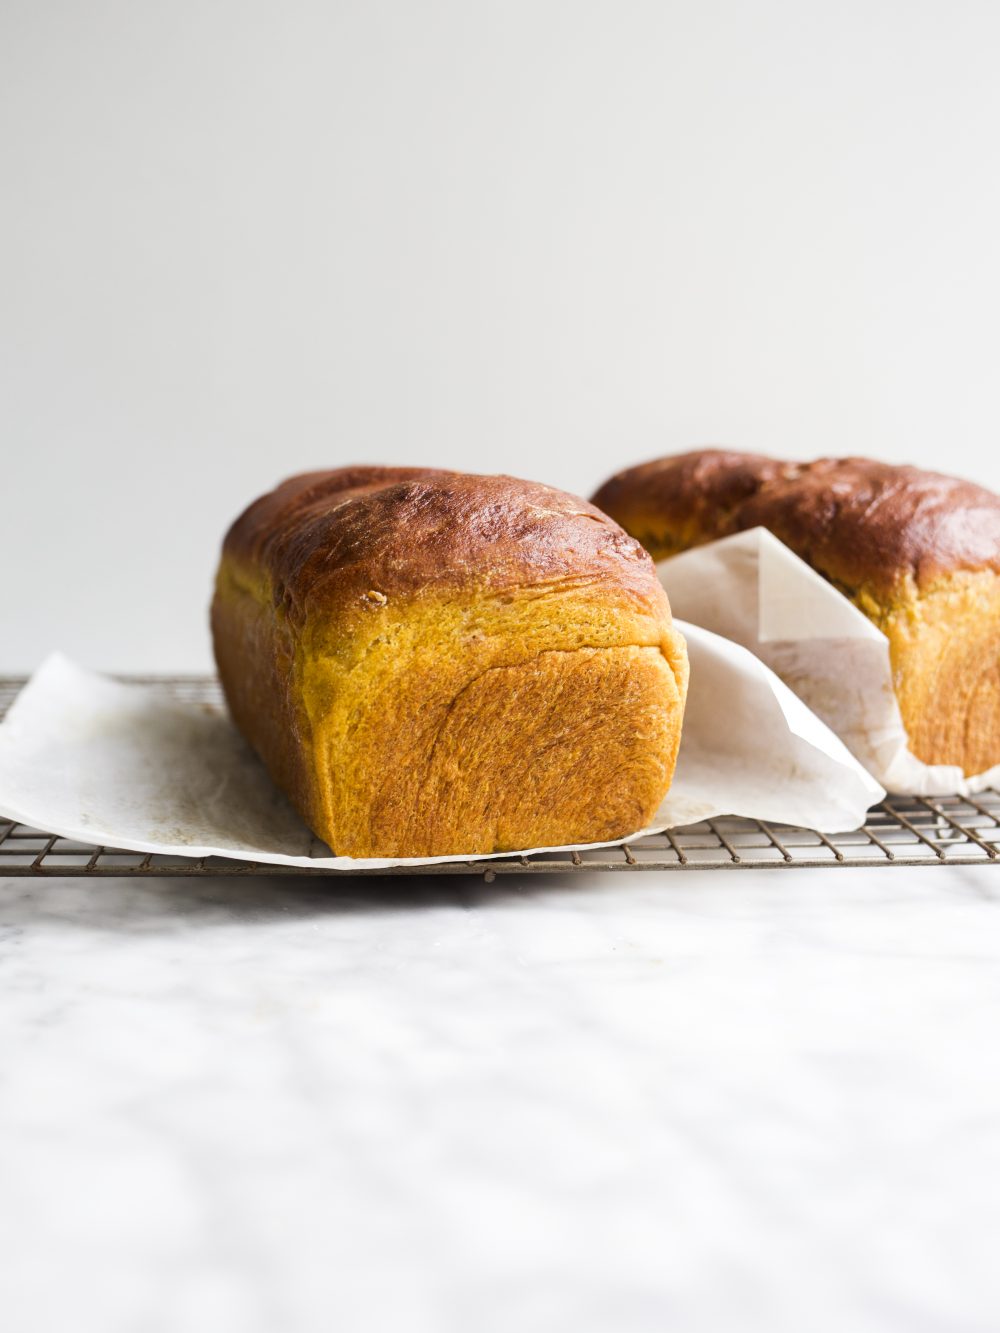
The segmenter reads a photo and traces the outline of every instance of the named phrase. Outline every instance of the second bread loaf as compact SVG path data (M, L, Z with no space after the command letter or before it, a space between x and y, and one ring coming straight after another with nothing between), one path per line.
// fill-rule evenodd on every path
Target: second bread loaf
M660 559L711 540L757 526L764 526L852 600L887 636L895 690L912 752L925 763L958 765L970 776L1000 763L1000 497L972 483L907 466L896 466L860 458L826 458L804 464L718 449L704 449L629 468L608 480L592 499Z

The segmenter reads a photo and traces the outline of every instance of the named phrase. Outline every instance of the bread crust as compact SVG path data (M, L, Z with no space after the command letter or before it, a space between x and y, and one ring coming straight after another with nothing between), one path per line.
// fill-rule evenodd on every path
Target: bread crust
M921 590L943 576L962 570L1000 570L1000 497L973 483L908 466L896 466L856 457L826 458L803 464L719 449L704 449L656 460L618 473L598 490L592 501L646 544L656 558L735 532L763 525L831 581L848 588L865 588L883 596L911 578Z
M404 857L484 852L622 837L647 822L668 788L676 759L687 679L686 654L648 554L613 522L583 500L535 483L435 470L358 467L296 476L249 506L225 539L211 615L218 668L233 717L310 826L340 855Z
M835 585L887 634L896 692L912 751L927 763L958 764L968 776L1000 763L1000 497L977 485L941 474L851 457L797 463L719 449L703 449L657 460L616 473L592 498L658 559L757 525L765 527Z

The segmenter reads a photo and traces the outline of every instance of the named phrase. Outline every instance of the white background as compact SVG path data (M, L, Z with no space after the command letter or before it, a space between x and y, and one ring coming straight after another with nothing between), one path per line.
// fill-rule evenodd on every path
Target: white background
M524 473L586 493L624 463L710 441L800 457L849 450L945 468L1000 487L1000 294L999 7L994 3L849 0L835 4L762 0L366 3L163 0L159 3L4 0L0 12L0 347L3 510L0 539L4 605L0 671L29 670L53 647L105 669L200 669L210 664L205 611L221 533L243 505L285 473L361 459Z

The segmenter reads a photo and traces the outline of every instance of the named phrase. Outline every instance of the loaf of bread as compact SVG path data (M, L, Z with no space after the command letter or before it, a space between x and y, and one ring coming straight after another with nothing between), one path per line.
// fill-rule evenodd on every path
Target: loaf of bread
M505 477L408 468L358 467L295 476L249 506L225 538L212 609L213 638L219 673L233 718L309 826L338 854L356 857L404 857L485 853L622 838L646 825L672 782L688 681L686 651L648 554L615 523L584 501L545 486Z
M615 519L658 559L755 525L765 527L838 588L887 635L895 689L912 752L925 763L958 765L969 776L1000 763L1000 497L978 486L935 473L856 458L790 463L755 455L708 449L666 458L620 472L599 489L592 501Z

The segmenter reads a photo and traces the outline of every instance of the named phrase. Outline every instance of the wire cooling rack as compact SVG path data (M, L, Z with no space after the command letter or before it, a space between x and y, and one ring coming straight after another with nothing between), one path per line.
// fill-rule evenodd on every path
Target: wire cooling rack
M0 817L0 876L173 876L477 874L489 881L501 874L554 872L780 868L832 866L900 866L982 864L1000 861L1000 791L990 789L973 797L890 798L873 808L863 829L835 834L743 818L723 817L635 840L623 846L576 853L547 852L482 861L449 862L430 867L398 867L388 871L336 871L235 861L216 857L199 858L153 855L72 841ZM155 686L174 697L194 703L222 705L218 681L206 676L129 676L120 679ZM24 683L24 678L0 678L0 718Z

